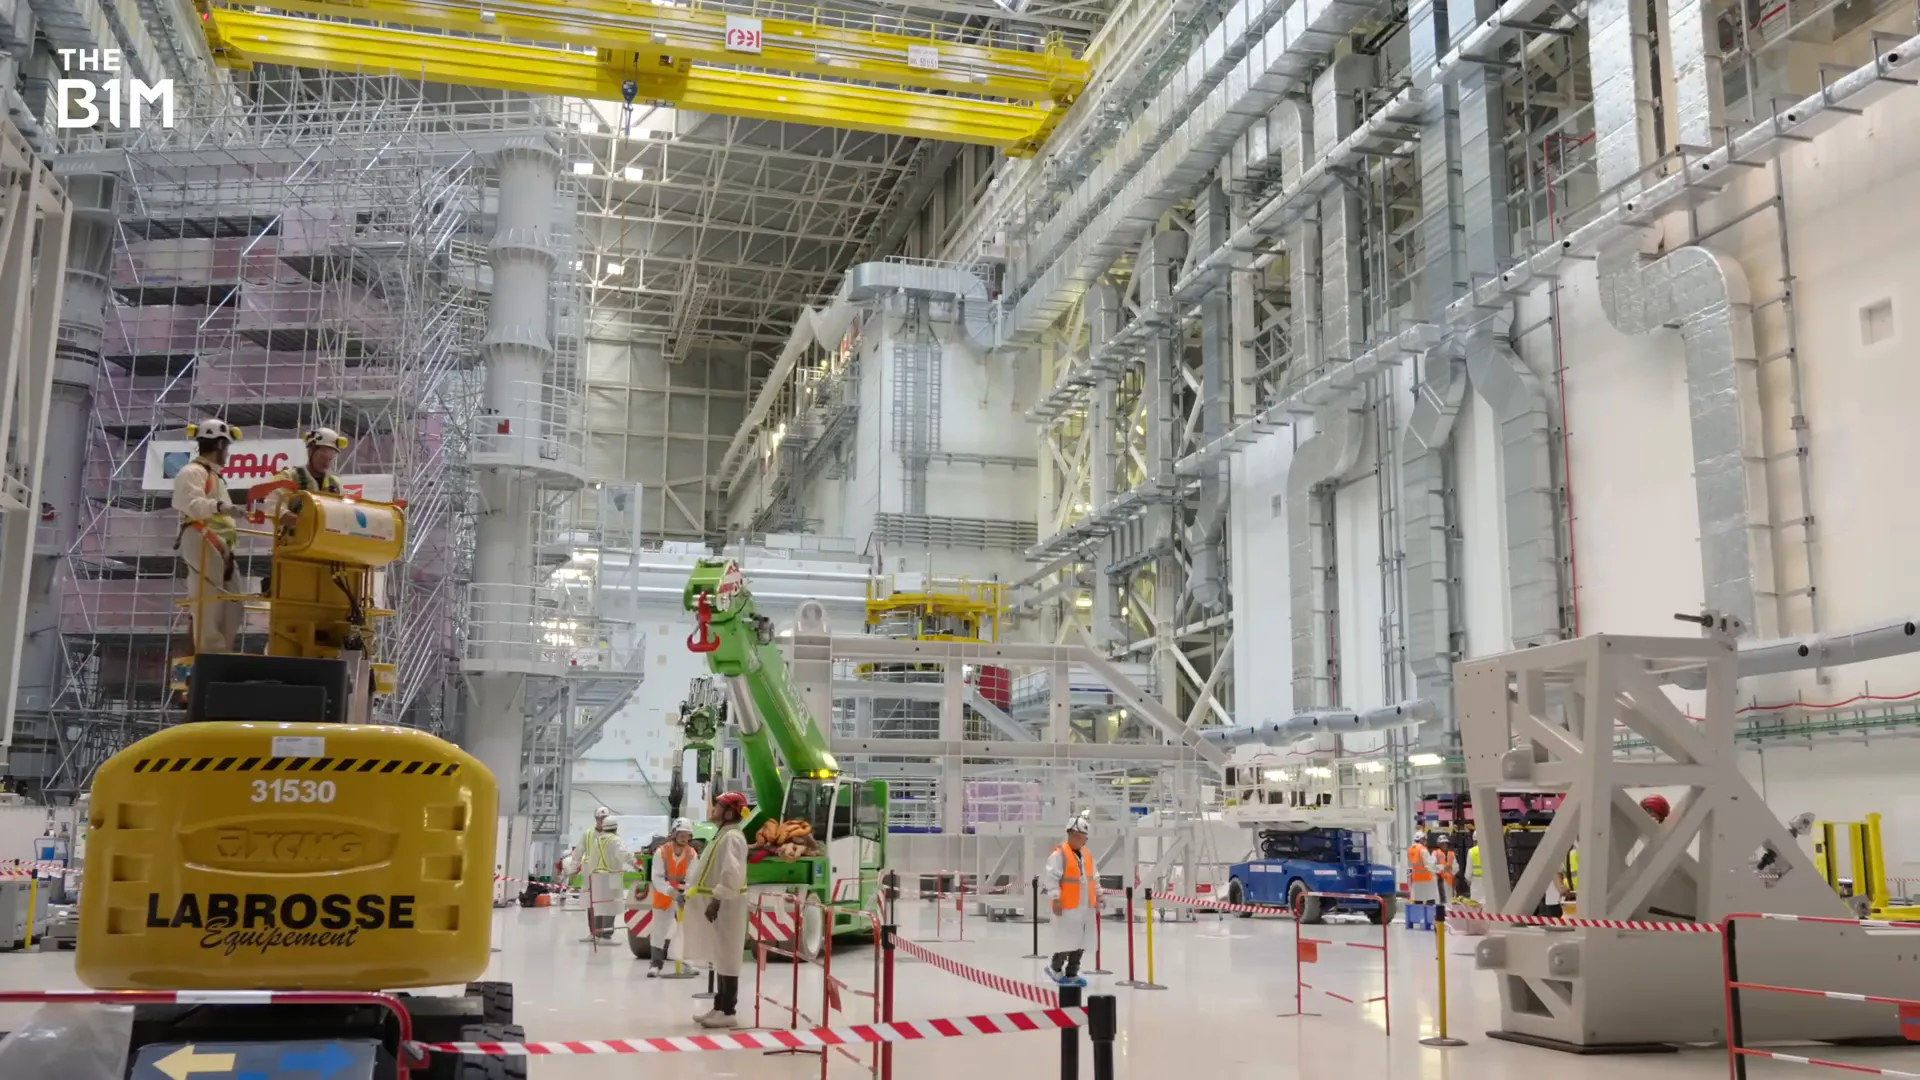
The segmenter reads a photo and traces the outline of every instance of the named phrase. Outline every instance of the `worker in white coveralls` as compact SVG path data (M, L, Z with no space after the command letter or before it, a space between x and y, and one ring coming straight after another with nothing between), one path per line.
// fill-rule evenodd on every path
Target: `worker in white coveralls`
M187 426L188 437L196 441L197 455L175 476L172 505L182 518L177 545L187 566L188 596L195 654L233 652L242 617L242 606L232 587L235 581L236 509L221 473L230 443L240 437L239 430L218 419L211 419Z
M712 1010L695 1018L700 1025L711 1028L736 1027L740 977L748 927L747 871L748 844L740 826L747 815L747 798L739 792L726 792L715 799L710 818L720 829L707 845L688 892L684 947L687 960L711 963L716 979Z
M617 914L624 905L624 874L633 863L618 835L618 818L602 808L596 814L596 824L581 839L575 870L586 875L587 880L590 928L595 937L611 938Z
M677 818L670 825L669 841L654 852L651 865L650 894L652 913L649 928L650 978L656 977L664 968L671 936L676 926L684 917L686 893L696 852L692 845L692 825L687 818Z
M1092 853L1085 848L1088 831L1088 814L1084 810L1074 816L1067 825L1065 842L1051 853L1046 864L1044 880L1052 895L1054 950L1047 971L1048 976L1059 985L1083 987L1087 983L1078 973L1084 952L1094 944L1099 898L1098 878Z

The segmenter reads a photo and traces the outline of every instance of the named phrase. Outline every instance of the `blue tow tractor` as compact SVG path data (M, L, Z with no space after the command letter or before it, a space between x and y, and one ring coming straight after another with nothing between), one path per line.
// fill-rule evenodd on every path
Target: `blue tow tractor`
M1260 857L1230 866L1228 902L1290 908L1301 923L1316 924L1332 913L1364 913L1374 925L1393 918L1397 882L1392 867L1373 863L1370 857L1370 836L1365 830L1303 825L1261 828L1257 834ZM1380 900L1334 900L1306 895L1310 893L1343 893L1379 896Z

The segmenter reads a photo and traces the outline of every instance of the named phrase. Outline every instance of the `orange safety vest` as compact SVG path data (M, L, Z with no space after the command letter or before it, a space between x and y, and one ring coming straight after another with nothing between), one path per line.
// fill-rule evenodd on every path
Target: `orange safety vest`
M671 846L664 846L655 853L656 858L666 859L666 879L674 886L684 889L694 853L691 847L675 861ZM672 907L674 902L673 895L654 889L652 901L655 910L663 911Z
M1089 893L1097 890L1097 879L1093 856L1088 852L1076 853L1070 845L1063 844L1057 849L1063 856L1063 877L1060 888L1060 897L1063 909L1074 909L1082 906L1083 881L1089 884ZM1091 894L1087 904L1091 907Z
M1455 857L1450 849L1443 849L1437 855L1438 870L1442 879L1450 885L1454 882L1457 871L1457 863Z
M1409 881L1416 884L1433 882L1435 876L1428 860L1428 850L1423 843L1416 842L1408 849L1409 865Z

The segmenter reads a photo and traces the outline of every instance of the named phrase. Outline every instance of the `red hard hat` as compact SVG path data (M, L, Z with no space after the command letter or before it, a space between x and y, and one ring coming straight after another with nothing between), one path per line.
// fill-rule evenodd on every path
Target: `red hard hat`
M1671 813L1671 807L1669 801L1663 796L1657 794L1647 796L1640 801L1639 807L1658 822L1664 822Z
M746 795L740 792L726 792L719 795L714 802L719 806L744 811L749 803Z

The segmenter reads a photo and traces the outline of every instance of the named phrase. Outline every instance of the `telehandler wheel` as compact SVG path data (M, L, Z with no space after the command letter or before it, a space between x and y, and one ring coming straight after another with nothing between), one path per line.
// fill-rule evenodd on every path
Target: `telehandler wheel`
M514 1020L515 999L514 988L511 983L496 981L481 981L466 984L467 996L480 998L483 1006L482 1019L485 1024L511 1024Z

